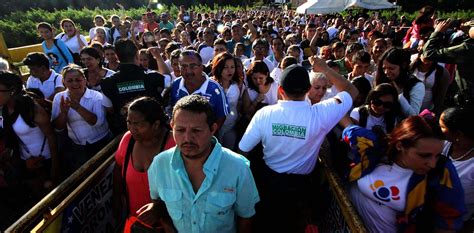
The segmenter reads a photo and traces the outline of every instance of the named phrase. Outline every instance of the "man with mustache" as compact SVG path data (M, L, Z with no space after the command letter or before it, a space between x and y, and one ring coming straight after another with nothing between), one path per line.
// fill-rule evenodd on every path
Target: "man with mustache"
M249 162L246 158L223 147L213 135L217 131L217 126L211 105L204 97L197 95L190 95L180 99L174 107L171 123L173 130L173 136L177 146L159 154L155 157L148 170L150 193L153 203L147 204L138 211L140 219L147 223L152 224L158 220L162 222L166 232L204 232L208 233L217 232L250 232L251 224L250 218L255 214L255 204L260 200L253 177L249 167Z
M221 127L230 111L224 91L220 84L215 81L210 79L203 71L204 68L201 57L195 50L186 50L180 53L179 64L182 77L175 79L171 85L170 98L170 109L172 109L178 100L187 95L196 94L205 97L210 103L214 112L218 129Z

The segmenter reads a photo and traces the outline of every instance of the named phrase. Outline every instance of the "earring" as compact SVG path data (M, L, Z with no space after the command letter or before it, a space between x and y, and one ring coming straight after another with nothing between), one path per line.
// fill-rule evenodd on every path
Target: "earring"
M457 138L456 137L455 142L459 142L459 138Z

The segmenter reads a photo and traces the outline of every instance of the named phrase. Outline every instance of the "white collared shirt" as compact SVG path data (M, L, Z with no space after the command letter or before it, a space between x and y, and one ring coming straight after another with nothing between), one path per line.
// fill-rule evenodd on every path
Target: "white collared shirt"
M54 93L56 88L61 87L59 88L64 88L62 81L62 76L51 69L51 74L49 78L43 82L38 78L30 75L26 83L26 88L32 88L39 89L43 94L45 98L46 99L50 98Z
M240 151L249 152L261 141L263 145L263 158L267 166L278 173L301 174L309 174L315 166L319 150L327 134L351 108L352 104L351 96L346 92L340 92L334 98L311 105L305 101L291 101L279 100L277 104L266 106L259 110L253 117L247 128L245 133L239 144Z
M67 121L68 135L76 145L84 145L87 143L91 144L96 142L105 137L109 132L109 127L106 118L105 109L103 105L103 94L94 90L86 89L86 90L80 101L80 105L97 116L97 121L95 125L88 124L80 114L74 109L70 108L67 114ZM61 97L68 98L70 93L66 90L57 94L53 101L52 115L50 119L54 120L60 115L60 105Z
M264 63L266 64L269 71L269 73L271 73L275 67L272 61L265 57L263 60ZM243 65L246 71L247 70L250 68L251 63L255 61L255 57L251 57L253 58L248 59L244 61L243 60Z

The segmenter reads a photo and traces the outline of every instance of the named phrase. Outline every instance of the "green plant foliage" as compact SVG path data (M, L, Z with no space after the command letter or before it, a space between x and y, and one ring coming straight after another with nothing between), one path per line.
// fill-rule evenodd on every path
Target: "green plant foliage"
M93 16L100 14L107 18L114 14L116 14L122 17L129 16L135 19L140 19L142 14L146 10L145 6L140 8L124 8L128 10L96 8L92 9L87 8L77 9L68 8L63 10L57 10L50 12L43 9L37 8L26 11L16 11L0 18L0 31L3 35L9 48L29 45L41 42L36 31L36 24L40 22L47 22L52 24L56 29L56 33L62 32L59 26L60 20L66 18L72 19L80 30L83 35L88 35L88 30L93 27ZM237 11L245 9L243 7L220 4L215 3L211 5L194 5L188 8L194 11L207 13L221 9ZM469 19L474 18L474 10L461 10L454 12L438 12L438 18L444 18ZM417 12L410 13L400 10L380 11L382 16L389 18L393 15L399 16L404 15L411 21L416 17ZM152 9L159 14L164 11L168 11L173 18L177 17L178 11L177 5L166 5L161 9ZM60 0L53 0L49 2L54 5L55 1L59 2ZM40 6L36 3L32 2L31 6ZM102 1L106 2L110 0L91 0L94 1ZM23 1L18 1L18 4L23 4ZM262 3L257 0L255 3ZM0 6L4 5L3 1Z
M41 42L36 31L36 24L40 22L47 22L53 25L57 33L61 32L59 23L61 19L69 18L73 20L83 35L88 35L89 29L93 27L93 17L98 14L102 15L108 19L111 15L116 14L122 17L129 16L135 19L141 19L141 16L146 10L145 6L140 8L131 8L126 10L116 9L102 9L98 8L92 9L85 8L79 9L74 9L70 8L63 10L57 10L50 12L43 9L37 8L26 11L17 11L9 14L0 19L0 32L3 33L7 46L10 48L34 44ZM198 12L210 12L219 9L216 4L212 6L202 5L194 5L188 9ZM172 17L176 18L179 10L176 5L168 5L161 9L152 9L159 14L167 10ZM223 6L222 9L230 9L235 11L244 9L240 7L228 6Z

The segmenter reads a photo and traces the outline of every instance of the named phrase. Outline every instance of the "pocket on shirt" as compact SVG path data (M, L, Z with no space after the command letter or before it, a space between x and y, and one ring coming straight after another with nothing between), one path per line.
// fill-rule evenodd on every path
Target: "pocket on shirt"
M170 216L174 221L179 220L182 218L183 212L183 194L181 190L169 189L163 189L162 194L160 197L165 203L167 209Z
M235 215L233 212L233 206L236 200L236 196L235 193L230 193L210 192L207 198L205 209L204 220L202 226L205 232L227 232L231 229L235 229Z
M206 213L213 215L220 216L224 216L228 214L236 200L236 198L235 193L224 193L212 192L208 195L207 200L207 202L205 210Z

